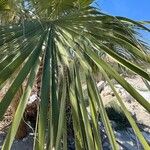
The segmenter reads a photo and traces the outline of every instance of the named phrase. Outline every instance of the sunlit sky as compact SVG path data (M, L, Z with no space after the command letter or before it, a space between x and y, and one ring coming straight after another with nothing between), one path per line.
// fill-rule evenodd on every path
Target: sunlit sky
M146 21L150 21L150 0L95 0L94 6L98 7L104 12L113 15L118 16L122 16L130 18L134 20L140 21L142 20ZM150 44L150 33L144 33L144 37Z

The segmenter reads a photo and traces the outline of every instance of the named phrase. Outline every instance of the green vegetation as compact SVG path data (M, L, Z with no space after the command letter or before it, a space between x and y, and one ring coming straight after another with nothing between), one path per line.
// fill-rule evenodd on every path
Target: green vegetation
M113 101L109 103L108 103L106 107L106 111L108 115L108 118L112 121L114 121L115 125L114 129L115 128L117 130L126 130L128 126L129 128L130 126L129 122L120 106L114 101Z
M150 113L150 103L143 97L120 75L116 69L111 66L103 56L110 58L115 62L134 73L139 75L150 82L150 76L147 71L140 66L135 60L150 64L150 56L147 47L138 37L138 30L143 30L150 31L144 24L144 22L137 22L126 18L110 16L91 6L91 4L94 0L15 0L0 0L0 19L1 23L0 28L0 87L3 87L12 76L11 85L7 92L0 102L0 118L2 119L7 109L15 95L24 83L26 84L18 105L14 118L3 145L2 150L10 150L18 128L21 121L33 87L37 78L41 78L40 83L39 98L40 98L34 142L34 149L39 150L49 149L50 150L67 150L67 133L68 121L66 108L69 107L72 121L75 141L75 146L76 150L101 150L102 146L99 125L99 114L103 123L110 143L113 150L119 149L111 124L102 100L97 88L94 76L95 70L101 73L105 79L110 85L118 101L122 110L142 145L145 150L150 149L149 145L143 136L131 115L128 111L115 89L111 80L113 78L128 92ZM86 84L89 99L90 117L86 108L85 96L82 88L81 74L86 77L84 84ZM43 69L39 72L39 68L42 63Z

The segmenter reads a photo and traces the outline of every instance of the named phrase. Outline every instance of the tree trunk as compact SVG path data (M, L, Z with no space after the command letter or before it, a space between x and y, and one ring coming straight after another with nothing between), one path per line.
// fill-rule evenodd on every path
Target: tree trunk
M15 113L17 109L20 99L23 93L23 87L21 87L16 94L13 99L13 100L11 104L12 115L14 118L15 114ZM27 131L27 125L24 121L24 119L22 119L19 126L18 130L16 134L16 138L15 136L16 139L21 139L27 136L28 132Z

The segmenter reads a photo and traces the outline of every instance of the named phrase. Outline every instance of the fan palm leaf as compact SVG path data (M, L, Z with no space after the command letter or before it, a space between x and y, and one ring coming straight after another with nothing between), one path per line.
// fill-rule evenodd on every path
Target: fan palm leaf
M21 86L24 80L28 78L28 82L26 84L26 88L21 98L12 123L3 145L2 150L8 150L10 149L14 139L33 87L35 78L42 60L43 65L38 115L37 120L37 127L35 131L35 142L34 149L44 150L45 149L66 149L67 141L66 136L67 130L66 126L67 122L66 118L65 107L67 103L66 99L68 99L71 106L71 112L72 116L75 142L75 147L79 150L85 149L89 150L93 149L97 150L102 149L102 144L100 134L100 129L98 125L100 115L110 142L111 147L115 150L119 149L117 142L101 98L98 92L95 81L94 82L91 61L104 76L114 91L123 111L128 119L144 149L149 149L149 146L130 114L127 110L118 94L117 94L109 77L113 78L148 111L150 112L150 103L143 97L116 71L101 56L102 53L107 55L122 66L141 76L148 81L150 81L150 76L147 71L125 57L124 56L128 55L143 62L150 63L150 56L146 47L137 36L137 28L143 30L150 31L142 22L138 22L122 17L116 17L105 14L89 5L94 1L92 0L43 0L30 0L26 1L20 1L24 4L24 9L31 14L32 18L23 18L23 21L14 24L0 25L0 87L4 86L6 82L22 64L22 67L5 95L0 102L0 118L2 118L13 98ZM82 88L81 71L86 78L87 89L89 98L90 112L86 111L85 96ZM60 79L58 66L64 71ZM5 8L3 3L8 1L1 1L0 8ZM125 55L120 55L120 51L116 49L121 48ZM20 3L15 1L14 5L16 6ZM61 81L63 86L58 85ZM8 46L13 44L13 47Z

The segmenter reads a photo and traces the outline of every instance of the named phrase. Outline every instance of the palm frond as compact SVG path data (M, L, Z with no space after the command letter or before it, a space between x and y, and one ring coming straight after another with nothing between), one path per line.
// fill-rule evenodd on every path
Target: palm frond
M17 69L22 65L10 87L3 98L0 102L0 117L2 120L3 116L22 83L28 78L27 86L21 98L15 115L13 121L3 145L2 150L8 150L10 149L14 139L30 95L33 87L40 63L43 62L43 67L41 77L42 78L40 91L39 110L37 116L37 125L35 135L34 148L39 150L50 149L67 149L67 130L66 105L70 105L71 119L73 123L73 131L72 135L75 141L75 148L81 150L85 149L89 150L93 149L98 150L103 148L100 129L98 122L102 121L104 125L111 146L114 150L119 149L112 127L100 96L94 79L92 74L95 66L104 76L114 92L118 100L123 111L130 123L139 140L145 149L149 149L147 142L141 133L135 122L126 108L123 102L117 93L109 77L114 79L134 98L150 113L150 103L135 90L106 60L103 55L108 56L115 62L137 74L147 81L150 81L150 74L133 60L137 60L149 64L150 58L147 47L137 35L137 30L140 29L150 32L150 30L144 23L131 20L126 18L110 16L90 6L93 0L40 0L27 0L23 11L30 15L30 17L19 16L19 21L15 24L8 23L0 26L0 87L4 86L11 76L13 76ZM89 107L91 112L88 112L83 87L83 82L81 77L81 73L87 78L84 82L87 86ZM4 4L7 1L0 1L0 10L5 9ZM15 6L19 6L21 2L15 1Z

